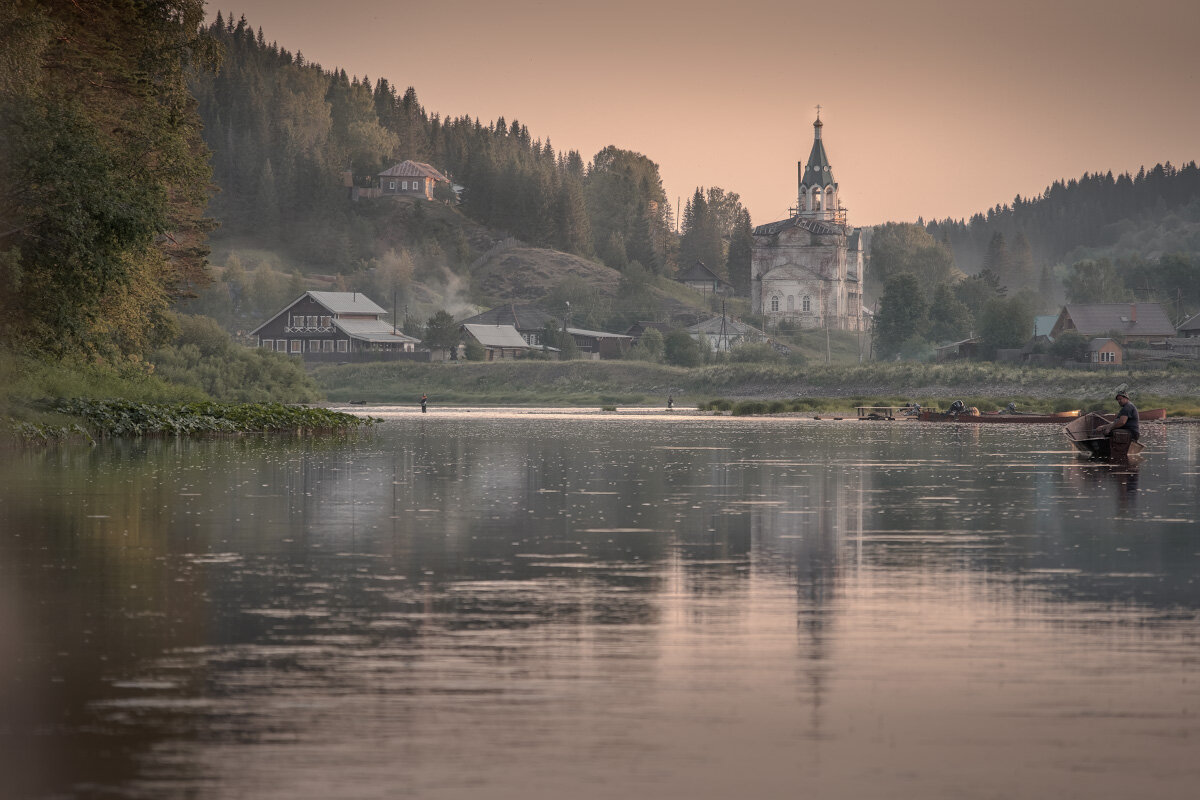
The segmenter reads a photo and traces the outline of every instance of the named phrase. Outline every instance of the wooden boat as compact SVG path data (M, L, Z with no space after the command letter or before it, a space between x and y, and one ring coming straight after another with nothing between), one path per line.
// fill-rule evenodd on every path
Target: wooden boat
M1065 434L1077 451L1094 459L1125 460L1143 451L1145 446L1137 441L1132 440L1128 431L1117 429L1110 435L1103 434L1098 429L1109 422L1102 415L1092 413L1079 417L1064 427Z
M1166 409L1162 408L1157 409L1139 410L1138 415L1139 421L1154 421L1163 420L1167 417ZM1103 414L1104 419L1108 422L1114 421L1118 415L1114 414Z
M1004 413L1000 412L971 414L967 413L952 414L945 412L922 410L917 418L921 421L932 422L1029 424L1040 423L1053 423L1062 424L1065 420L1080 415L1078 410L1048 414L1040 414Z

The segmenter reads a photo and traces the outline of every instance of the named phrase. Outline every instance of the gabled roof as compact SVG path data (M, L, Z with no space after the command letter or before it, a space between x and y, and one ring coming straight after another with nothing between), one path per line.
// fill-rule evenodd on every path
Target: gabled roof
M449 183L449 179L431 165L425 163L406 160L380 173L378 177L428 177L438 181Z
M552 320L558 328L562 326L562 320L534 305L528 304L508 304L490 309L467 319L463 320L460 324L483 325L509 325L520 331L531 331L543 329L547 321Z
M725 317L723 322L722 317L718 316L687 328L688 333L720 336L722 332L722 326L724 322L724 332L727 337L766 337L764 332L745 323L731 317Z
M387 312L361 293L353 292L341 292L307 291L288 304L249 333L251 336L255 335L264 327L288 311L306 297L310 297L334 316L342 314L356 314L371 315L377 318Z
M1058 319L1058 315L1038 315L1034 317L1034 337L1043 336L1049 337Z
M1088 343L1088 352L1096 352L1102 350L1106 345L1111 344L1116 345L1120 350L1120 345L1114 339L1108 338L1094 338Z
M528 349L530 346L516 329L510 325L465 324L461 326L484 347L496 347Z
M566 332L570 334L599 339L631 339L635 337L624 334L600 331L596 331L574 328L567 328Z
M1174 337L1176 330L1159 303L1104 303L1100 304L1068 304L1059 315L1066 314L1081 334L1092 337L1112 331L1119 331L1125 335L1148 337L1160 336L1166 338Z
M699 281L725 283L721 278L710 269L701 261L697 260L694 265L684 272L677 276L676 280L683 282L690 281Z
M1200 314L1196 314L1179 325L1177 329L1179 331L1189 331L1200 330Z
M334 314L367 314L382 315L387 313L384 309L372 301L364 294L356 292L342 292L310 291L306 293Z
M367 341L381 343L407 343L418 344L419 340L401 332L382 320L376 319L344 319L335 317L332 324L352 338Z

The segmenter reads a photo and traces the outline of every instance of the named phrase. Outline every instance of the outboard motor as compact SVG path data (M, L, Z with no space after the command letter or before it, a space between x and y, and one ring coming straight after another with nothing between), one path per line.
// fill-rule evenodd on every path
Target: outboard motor
M955 400L949 407L948 413L955 415L961 414L966 409L962 400Z

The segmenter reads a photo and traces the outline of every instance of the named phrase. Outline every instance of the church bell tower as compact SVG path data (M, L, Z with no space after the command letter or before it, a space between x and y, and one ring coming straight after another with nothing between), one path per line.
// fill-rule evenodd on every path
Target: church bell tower
M838 215L838 184L833 178L831 166L822 141L822 123L819 116L820 106L817 106L818 114L814 124L814 138L812 147L807 163L798 162L798 217L810 219L837 220L845 215Z

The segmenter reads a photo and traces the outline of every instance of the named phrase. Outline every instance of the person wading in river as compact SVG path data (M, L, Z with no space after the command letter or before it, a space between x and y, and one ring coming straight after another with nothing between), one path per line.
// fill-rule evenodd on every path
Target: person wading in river
M421 409L422 413L427 413L427 395L423 394L420 401Z
M1138 411L1127 395L1119 392L1115 397L1116 402L1120 404L1120 409L1115 421L1099 428L1105 436L1111 435L1114 430L1121 429L1128 431L1131 441L1138 441L1140 435Z

